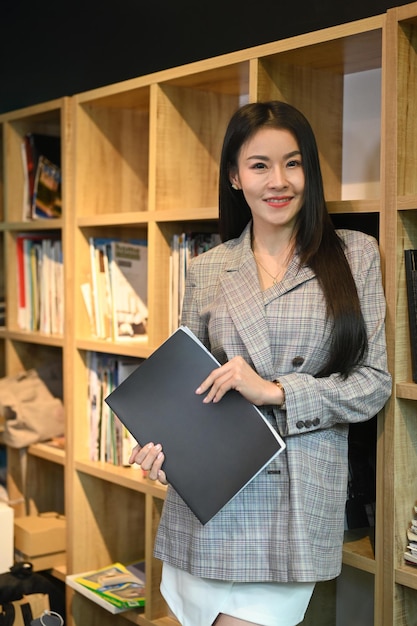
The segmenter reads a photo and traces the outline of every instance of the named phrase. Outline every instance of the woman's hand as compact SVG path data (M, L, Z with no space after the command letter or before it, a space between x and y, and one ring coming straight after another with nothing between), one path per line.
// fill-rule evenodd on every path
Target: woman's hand
M209 391L203 401L204 403L215 402L219 402L224 395L231 389L235 389L245 397L251 403L258 406L270 404L276 404L280 405L284 400L283 393L275 384L260 377L243 358L238 356L233 358L225 364L218 368L214 369L196 390L196 394L202 394Z
M161 468L165 458L163 453L161 444L148 443L148 444L142 447L138 444L133 448L128 462L131 464L135 463L141 466L142 469L148 472L148 477L152 480L159 480L162 484L166 485L168 484L165 473Z

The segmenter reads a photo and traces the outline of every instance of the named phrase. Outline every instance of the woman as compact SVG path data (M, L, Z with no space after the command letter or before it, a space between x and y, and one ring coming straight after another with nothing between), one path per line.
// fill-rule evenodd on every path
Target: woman
M392 388L387 368L384 321L385 311L378 248L374 239L357 231L335 231L326 209L316 141L308 121L297 109L280 101L245 105L234 114L226 131L220 166L220 228L223 244L196 258L189 269L182 319L222 364L195 390L208 402L218 402L232 388L258 407L286 441L286 449L206 525L202 526L173 489L169 488L156 540L155 555L164 561L161 591L183 626L230 626L234 625L293 626L302 621L316 581L330 580L340 574L347 481L348 424L370 419L384 406ZM161 445L152 443L134 450L130 459L149 471L150 478L166 483Z

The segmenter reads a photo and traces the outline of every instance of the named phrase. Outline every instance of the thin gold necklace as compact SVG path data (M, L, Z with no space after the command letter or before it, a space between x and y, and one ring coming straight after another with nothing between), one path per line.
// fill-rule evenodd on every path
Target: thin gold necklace
M276 285L278 281L277 282L278 277L282 271L283 267L280 267L280 268L276 275L274 276L264 267L256 257L254 254L254 257L256 262L273 281L273 285Z
M281 264L278 271L275 276L268 271L265 267L258 259L254 251L253 252L256 264L272 279L274 285L278 285L278 277L284 275L289 263L294 250L294 242L289 242L287 249L287 253L284 260L284 264ZM253 247L254 242L252 242Z

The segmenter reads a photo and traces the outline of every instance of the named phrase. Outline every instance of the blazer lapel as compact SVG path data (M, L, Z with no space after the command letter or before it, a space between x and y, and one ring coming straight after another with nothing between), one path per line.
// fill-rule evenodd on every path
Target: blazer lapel
M263 298L259 286L256 264L251 249L251 225L249 224L231 253L229 262L221 278L221 286L231 319L245 346L256 369L261 376L269 377L272 375L273 365L270 343L268 326L265 314Z
M256 263L250 246L250 225L248 225L235 248L231 252L230 260L221 278L221 286L231 319L245 346L259 375L267 379L274 375L274 367L268 323L265 313L265 301L259 285ZM312 270L307 267L299 267L296 255L292 261L285 277L277 286L275 294L271 291L271 297L279 297L301 283L314 277Z

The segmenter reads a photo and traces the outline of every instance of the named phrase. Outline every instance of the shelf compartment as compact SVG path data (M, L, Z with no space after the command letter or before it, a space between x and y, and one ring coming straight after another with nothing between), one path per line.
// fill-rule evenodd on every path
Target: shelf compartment
M72 456L76 464L80 462L85 464L80 466L80 471L84 471L118 484L121 480L125 486L137 490L141 490L135 488L135 473L133 468L116 466L110 463L103 462L109 457L99 454L99 447L97 439L92 439L92 429L96 434L100 424L95 422L95 418L99 419L99 410L101 403L101 389L94 382L90 390L91 379L89 372L90 361L88 352L84 350L77 350L74 355L74 378L73 383L74 387L80 390L74 401L74 414L80 417L73 423ZM140 365L136 349L136 354L131 354ZM93 413L94 405L97 409L97 416ZM96 463L94 459L100 459L103 463ZM117 351L114 355L126 356ZM91 568L85 567L86 571ZM70 441L67 446L70 447ZM112 447L112 455L114 450Z
M154 126L152 130L152 141L150 153L150 176L154 182L150 190L150 210L189 210L191 215L194 207L212 207L218 204L218 170L224 133L230 118L240 104L241 88L238 83L235 93L231 93L233 84L228 85L228 92L219 92L218 84L210 83L206 74L198 75L191 81L172 81L155 85L152 94L152 106Z
M53 457L45 454L38 454L28 453L27 458L26 479L25 494L27 511L29 515L36 515L40 513L53 511L63 515L65 514L64 490L64 468L63 459L61 463L56 463L57 455Z
M408 398L397 398L395 433L395 444L397 452L395 466L393 470L393 485L395 497L395 506L394 510L395 522L394 530L395 538L394 564L398 567L404 564L403 554L408 543L407 530L414 515L414 506L416 502L417 485L415 471L417 463L417 441L416 400L415 384L403 384L398 388L402 395ZM403 565L402 572L412 572L413 568ZM414 578L417 582L417 573Z
M76 130L75 143L75 186L74 199L77 216L99 216L105 214L137 213L139 218L141 212L148 210L148 171L149 131L149 86L117 93L113 88L103 89L76 96L75 115Z
M37 105L25 108L3 117L8 117L4 124L4 134L3 139L7 158L4 164L4 180L5 194L4 219L10 222L17 222L22 221L24 210L24 190L25 182L22 164L22 158L21 147L24 136L28 133L37 133L50 135L58 137L62 136L62 131L67 100L65 98L52 101L44 105Z
M22 237L26 235L41 245L44 229L12 230L5 233L5 254L7 259L8 271L6 278L6 288L5 295L8 307L7 328L12 331L21 331L49 337L62 338L62 334L46 332L40 332L37 328L49 331L52 327L52 301L48 298L48 294L43 290L42 295L43 299L42 304L47 308L49 315L47 325L43 325L41 316L42 306L38 300L38 319L35 314L35 307L31 299L32 281L27 267L33 262L22 243ZM45 239L51 241L62 240L61 231L56 229L45 230ZM62 281L56 280L57 293L63 299L63 278ZM63 273L62 259L59 263L54 261L54 268L59 266L62 277ZM46 285L43 275L39 279L39 291L42 284ZM60 312L60 320L63 320L64 310L62 305ZM58 319L57 307L54 302L54 313ZM23 290L23 300L21 300L21 290ZM59 327L54 325L54 329ZM29 328L34 328L33 332ZM19 256L18 247L20 251Z
M137 492L133 494L131 489L111 481L106 481L104 490L101 483L102 477L76 470L74 477L74 489L77 495L75 518L77 524L82 525L85 536L84 540L81 544L75 543L68 564L68 573L82 572L100 568L114 562L130 563L145 558L145 509L146 501L144 493Z
M150 344L154 349L160 345L178 325L178 311L170 313L175 297L171 292L171 255L172 251L171 247L173 236L185 233L218 233L218 221L213 219L201 220L190 215L188 220L184 218L184 213L179 212L176 216L184 219L163 221L163 211L158 211L158 217L162 217L161 221L150 224L149 235L150 247L158 252L152 257L149 271L150 299L149 312Z
M331 41L325 40L320 43L313 37L302 46L263 57L259 61L257 81L257 99L262 100L282 100L291 104L303 112L313 127L319 149L326 199L336 201L346 198L379 198L380 168L381 84L382 46L382 29L379 22L378 27L369 26L370 30L359 33L346 34ZM367 141L363 142L361 125L365 126ZM364 110L368 113L364 119Z
M397 185L398 189L397 193L401 196L417 195L417 178L415 174L417 167L417 100L415 96L417 89L417 23L414 15L411 18L400 20L398 24L398 54L397 58L398 70L398 86L397 103L398 127Z
M100 342L96 345L101 345L103 351L107 351L105 346L110 344L119 345L122 351L124 344L131 345L136 345L140 348L147 345L149 332L134 341L113 341L111 336L104 338L98 337L95 321L94 294L90 240L92 238L108 238L128 241L132 239L142 240L148 242L148 233L147 224L129 225L123 224L118 226L109 227L105 226L89 227L78 229L75 234L75 248L77 252L75 260L75 274L76 280L74 297L77 304L76 331L77 338L86 341L92 340ZM91 293L91 304L93 313L90 318L86 304L83 298L82 285L89 285ZM105 309L105 295L100 296L100 288L97 284L97 298ZM104 313L108 326L107 331L112 335L112 320ZM150 255L148 246L148 262L144 269L149 276ZM149 304L149 278L147 278L147 300Z
M10 500L16 516L25 515L35 515L46 512L54 511L63 515L65 511L64 498L64 466L63 459L57 460L58 456L37 455L24 449L8 448L8 491Z

